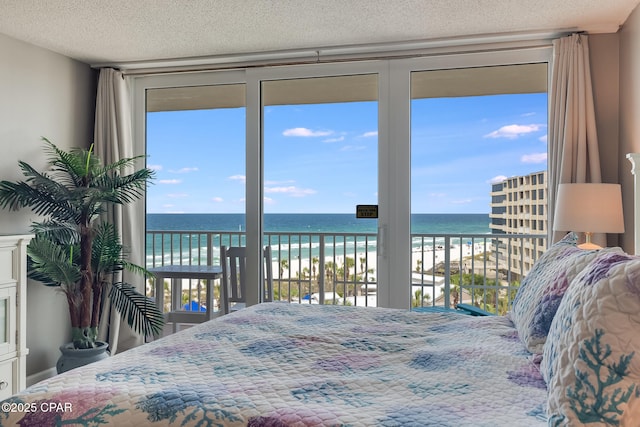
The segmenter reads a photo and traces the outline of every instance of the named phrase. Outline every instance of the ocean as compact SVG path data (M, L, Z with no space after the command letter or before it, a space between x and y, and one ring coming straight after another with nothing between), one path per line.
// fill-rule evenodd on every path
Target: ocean
M377 219L358 219L352 214L264 214L264 227L266 232L342 233L377 233ZM155 231L213 231L236 232L245 230L245 214L147 214L147 229ZM488 214L412 214L411 219L412 233L445 234L484 234L490 232L489 226L490 220Z
M312 258L319 256L321 243L319 235L337 233L338 237L326 237L324 242L324 255L360 257L362 253L376 251L376 236L356 236L356 234L377 234L377 219L358 219L352 214L264 214L265 239L264 244L271 245L275 258L282 259ZM219 245L244 245L245 214L147 214L147 232L161 232L178 231L203 233L214 231L219 233L213 236L213 261L217 262ZM153 238L147 237L147 266L161 262L201 263L206 255L207 240L204 235L193 236L185 234L171 239L157 234ZM411 232L415 234L489 234L489 214L411 214ZM442 239L423 241L415 238L412 243L414 251L423 245L439 245L443 243ZM278 238L277 233L298 233ZM340 235L340 233L347 233L355 236Z

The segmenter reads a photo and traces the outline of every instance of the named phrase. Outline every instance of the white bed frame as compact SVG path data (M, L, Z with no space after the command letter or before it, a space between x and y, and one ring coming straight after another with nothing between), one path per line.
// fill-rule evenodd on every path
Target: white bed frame
M640 196L638 192L640 191L640 153L630 153L625 156L632 164L631 172L633 176L634 188L633 213L634 242L634 254L639 255L640 253Z

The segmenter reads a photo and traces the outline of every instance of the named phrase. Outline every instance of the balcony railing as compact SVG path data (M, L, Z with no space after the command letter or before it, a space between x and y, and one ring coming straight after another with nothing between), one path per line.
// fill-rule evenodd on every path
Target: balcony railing
M487 311L503 314L509 309L521 280L546 246L546 236L527 234L412 234L411 283L394 289L412 295L412 307L438 306L451 307L458 303L472 304ZM294 303L308 303L377 306L377 245L376 234L356 233L301 233L266 232L264 243L272 248L272 269L274 277L274 299ZM186 265L219 265L220 246L245 246L244 232L212 231L147 231L147 267L175 264ZM185 279L182 286L184 304L206 301L203 284ZM214 284L214 300L218 300L219 294L218 284ZM152 295L153 286L148 285L147 290Z

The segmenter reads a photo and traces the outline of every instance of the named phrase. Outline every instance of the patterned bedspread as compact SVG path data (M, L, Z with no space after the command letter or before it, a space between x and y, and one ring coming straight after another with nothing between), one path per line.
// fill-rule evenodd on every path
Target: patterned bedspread
M67 372L35 385L2 403L1 425L43 426L60 424L134 426L150 425L189 426L516 426L546 425L544 410L546 388L537 368L519 340L510 321L502 316L476 317L453 313L417 313L391 309L268 303L248 308L197 326L96 363Z

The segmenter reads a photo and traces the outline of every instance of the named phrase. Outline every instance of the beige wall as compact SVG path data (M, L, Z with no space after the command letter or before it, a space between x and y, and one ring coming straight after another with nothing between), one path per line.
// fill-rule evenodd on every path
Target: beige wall
M619 166L619 158L624 156L619 149L619 34L598 34L589 36L590 59L593 89L595 109L602 177L602 182L609 183L617 183L620 175ZM607 246L621 246L620 236L616 235L608 235Z
M0 158L0 180L18 180L21 176L18 166L18 160L24 160L36 167L41 167L47 162L42 150L41 137L45 136L61 147L88 146L92 139L96 75L89 66L40 48L0 35L0 144L2 151ZM27 295L27 346L30 352L27 358L27 376L52 367L60 355L58 347L69 339L69 323L65 300L61 294L38 283L29 281ZM15 212L0 209L0 234L12 234L28 232L33 217L27 209Z
M600 34L589 36L590 58L597 129L603 182L614 183L618 181L618 163L619 151L618 146L619 136L618 132L619 104L619 34Z
M637 7L626 21L620 33L620 102L619 135L620 141L619 148L620 156L618 156L620 181L623 187L623 201L625 213L625 233L622 240L623 248L629 252L633 252L634 248L633 210L634 190L632 176L630 172L631 165L624 156L628 153L640 153L640 7Z

